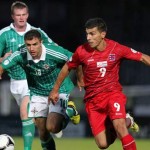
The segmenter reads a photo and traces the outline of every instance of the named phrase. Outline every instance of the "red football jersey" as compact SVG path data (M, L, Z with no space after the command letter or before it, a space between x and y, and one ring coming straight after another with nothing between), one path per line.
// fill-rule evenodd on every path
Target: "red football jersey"
M85 101L98 94L103 92L114 91L122 90L122 87L119 82L119 72L120 64L122 59L125 58L133 60L140 61L140 59L142 55L142 53L136 51L131 48L127 47L116 42L112 40L106 39L105 38L106 43L106 47L103 51L99 51L90 47L88 43L86 43L78 47L73 55L71 60L68 62L68 66L71 70L71 68L75 68L79 65L82 65L84 77L85 87L85 97L84 99Z

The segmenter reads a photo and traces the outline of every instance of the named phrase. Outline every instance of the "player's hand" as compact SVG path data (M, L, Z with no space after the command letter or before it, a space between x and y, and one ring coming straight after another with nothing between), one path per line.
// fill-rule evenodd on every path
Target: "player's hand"
M49 105L50 104L50 100L54 105L57 103L59 97L59 93L52 90L49 95L48 100Z
M11 55L12 53L12 51L10 51L6 53L3 58L4 59Z
M81 81L77 80L77 84L80 92L81 90L82 92L82 87L83 89L85 85L83 80L79 80Z

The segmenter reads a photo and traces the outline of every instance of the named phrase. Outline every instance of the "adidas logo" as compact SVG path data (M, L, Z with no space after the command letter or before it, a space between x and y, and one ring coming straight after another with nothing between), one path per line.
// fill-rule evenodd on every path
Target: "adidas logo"
M31 132L30 132L26 134L24 135L26 136L32 136Z
M16 40L17 39L13 38L9 41L12 42L16 42Z

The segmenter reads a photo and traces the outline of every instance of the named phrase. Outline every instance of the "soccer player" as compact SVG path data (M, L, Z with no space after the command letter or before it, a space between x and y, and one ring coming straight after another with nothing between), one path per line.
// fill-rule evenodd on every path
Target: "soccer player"
M11 10L11 16L13 20L13 23L9 24L11 25L0 30L0 63L5 58L10 55L17 50L17 48L24 44L24 34L28 31L32 29L35 29L35 27L31 26L27 21L29 14L28 6L24 3L20 1L15 1L17 2L12 3ZM34 135L35 129L34 123L33 123L32 119L29 119L27 115L27 105L29 100L28 91L28 87L25 73L21 66L17 64L17 65L8 70L8 74L11 80L10 81L10 89L12 94L17 102L17 103L20 108L20 115L22 122L22 133L24 141L24 150L30 150L31 148L32 143ZM51 44L55 44L47 35L46 33L39 28L38 29L42 35L42 39L44 43L48 42Z
M114 141L117 137L121 140L123 150L136 150L136 144L134 138L129 133L126 124L126 112L125 108L126 104L126 97L122 91L122 87L119 82L119 75L118 75L121 59L127 59L144 62L143 63L150 66L150 56L144 54L126 46L120 44L112 40L105 38L107 30L107 27L103 19L99 18L92 18L87 21L85 25L87 42L77 48L70 61L65 64L59 74L52 91L49 95L49 100L56 104L58 99L57 97L61 84L65 78L68 74L70 70L78 67L78 65L82 65L83 69L84 82L80 81L85 88L85 94L84 99L86 110L91 128L97 145L101 149L107 149Z
M28 116L35 119L35 122L37 126L39 133L43 150L48 149L55 150L55 143L50 133L57 133L66 127L67 124L70 118L74 124L78 124L80 120L80 116L75 108L74 103L70 102L68 103L69 96L74 86L69 77L66 78L60 88L60 93L58 97L59 99L57 104L53 106L52 102L48 103L48 97L49 93L52 89L59 72L60 72L61 68L69 59L72 55L72 53L65 49L61 47L56 45L52 45L51 43L42 43L41 33L37 30L31 30L26 33L24 37L25 41L25 45L21 46L18 50L4 60L0 66L0 74L2 74L3 70L7 70L18 64L22 66L26 73L28 85L30 90L30 95L29 112Z

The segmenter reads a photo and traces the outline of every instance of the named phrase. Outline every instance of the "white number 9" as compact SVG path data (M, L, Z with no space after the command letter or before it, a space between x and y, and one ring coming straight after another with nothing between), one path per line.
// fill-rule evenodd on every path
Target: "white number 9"
M103 67L99 69L100 73L101 73L101 77L104 77L106 73L106 68Z
M115 106L117 112L118 111L120 110L120 106L119 103L114 103L114 108Z

